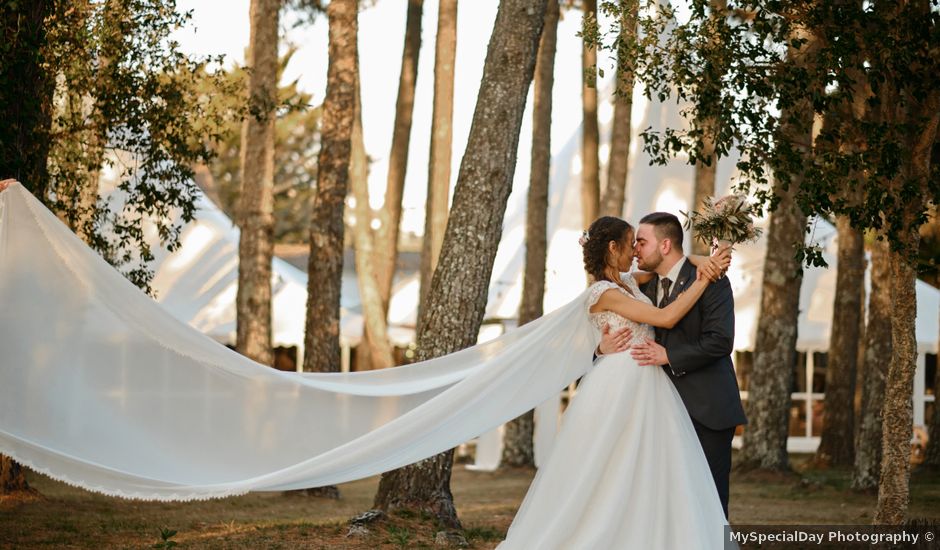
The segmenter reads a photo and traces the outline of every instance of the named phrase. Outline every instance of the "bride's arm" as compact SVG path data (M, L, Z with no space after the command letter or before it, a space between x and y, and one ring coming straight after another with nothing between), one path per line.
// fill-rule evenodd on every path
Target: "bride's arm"
M713 268L720 269L725 261L730 262L732 249L731 246L726 244L719 249L716 254L711 256L692 254L688 255L687 258L697 269L701 269L710 264L711 264Z
M689 311L702 294L709 283L704 274L700 274L696 281L684 292L677 297L674 301L664 308L658 308L627 296L615 289L606 290L592 309L611 311L633 321L663 328L673 328L678 321Z

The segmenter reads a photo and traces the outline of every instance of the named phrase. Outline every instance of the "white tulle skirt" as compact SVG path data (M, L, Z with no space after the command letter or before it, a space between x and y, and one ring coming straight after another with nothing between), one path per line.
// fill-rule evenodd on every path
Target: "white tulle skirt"
M577 393L563 416L561 429L546 463L538 471L500 549L674 549L723 548L723 530L726 523L716 488L690 418L673 384L659 367L638 366L628 352L601 357L594 368L581 380Z

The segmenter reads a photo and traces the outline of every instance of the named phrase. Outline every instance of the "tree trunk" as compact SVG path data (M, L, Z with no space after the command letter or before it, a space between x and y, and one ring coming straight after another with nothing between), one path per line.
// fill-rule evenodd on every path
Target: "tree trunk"
M886 381L883 420L882 466L879 487L878 503L874 519L874 524L899 524L904 522L909 502L910 462L913 414L912 407L913 380L916 369L917 352L916 331L916 268L908 258L916 256L920 238L915 221L923 210L931 168L931 151L936 139L940 122L940 92L934 90L925 98L904 98L910 112L906 118L911 125L920 123L919 131L910 133L907 152L902 158L901 175L892 182L893 192L908 199L901 226L905 228L901 249L891 252L892 344L892 360ZM915 182L919 189L915 196L910 195L909 182Z
M755 344L754 362L747 403L748 424L744 432L739 467L744 470L755 469L783 472L790 470L787 448L791 396L794 374L802 267L794 252L794 246L803 244L806 216L793 200L802 182L802 174L788 181L776 181L774 193L781 198L776 210L771 214L762 284L761 306ZM804 102L782 113L781 138L789 143L803 158L811 156L812 145L813 111L811 105ZM818 45L816 36L802 28L794 30L794 37L807 40L800 48L789 47L788 53L793 63L804 66Z
M695 162L694 177L694 210L701 212L706 198L715 195L717 165L718 167L718 158L715 152L715 146L713 137L712 122L703 122L702 124L705 129L702 139L703 144L702 155L705 160L699 159ZM709 244L692 235L692 254L709 255L711 251Z
M550 139L554 64L560 7L557 0L548 0L544 25L540 40L533 87L533 118L530 181L527 198L526 243L525 268L521 303L518 322L520 326L540 317L543 312L543 305L547 249L547 215L551 149ZM505 429L501 466L535 467L534 444L534 411L530 410L507 424Z
M449 201L452 143L452 127L457 21L457 0L440 0L435 51L434 91L425 225L421 259L419 302L417 326L421 325L426 309L432 274L436 268L447 222Z
M368 161L363 139L363 135L358 80L356 91L356 110L351 140L351 154L349 170L349 177L355 199L355 214L356 222L353 228L356 272L364 319L364 336L360 349L368 349L369 367L373 369L389 367L395 365L387 332L386 314L377 282L374 262L375 250L371 226L372 212L369 201L368 184Z
M44 67L44 53L47 41L47 31L44 21L54 13L55 3L50 0L36 0L28 2L5 2L0 9L0 22L2 26L5 46L0 53L0 112L3 122L0 126L0 178L16 178L39 199L45 201L48 181L47 159L49 154L54 78Z
M251 31L249 50L248 97L250 113L243 123L241 149L241 177L242 185L239 211L240 227L237 303L237 350L257 362L268 365L273 365L273 351L271 337L271 267L273 252L274 127L276 118L278 53L278 27L280 0L252 0L250 9Z
M632 131L632 118L633 96L635 77L633 63L628 50L636 41L639 1L630 2L628 10L621 16L618 51L617 87L614 97L614 110L611 134L610 151L608 161L608 177L601 204L601 214L619 217L623 215L629 164L629 153Z
M357 70L357 0L333 0L328 4L327 11L329 22L329 59L327 89L322 109L321 130L321 146L318 158L317 192L314 201L311 223L305 343L304 371L335 372L340 368L339 316L344 237L343 209L348 184L352 134L355 109L355 90Z
M839 466L851 466L854 462L855 421L854 414L859 335L865 267L863 234L852 226L849 218L840 215L837 219L838 235L838 257L836 294L833 307L832 323L825 384L825 411L820 444L813 461L818 467Z
M596 48L583 42L582 47L582 111L583 115L581 159L581 170L582 187L581 191L582 209L582 223L586 229L598 216L600 207L599 142L596 78L597 71L596 62ZM596 20L596 0L583 0L584 20Z
M490 276L501 233L506 201L510 192L517 154L519 134L528 90L533 75L539 38L544 20L546 0L501 0L484 67L484 71L466 151L461 164L453 205L438 266L434 273L427 312L418 334L418 359L423 360L451 353L475 344L484 315ZM374 506L383 509L407 507L429 510L447 527L460 528L450 488L453 450L382 475Z
M409 0L404 43L394 126L388 169L387 185L383 208L380 212L381 225L378 231L377 245L378 253L377 270L379 287L385 310L388 308L397 260L402 198L409 150L416 82L421 41L421 24L423 8L423 0Z
M868 303L868 320L865 331L862 403L852 482L853 490L871 490L877 488L881 470L882 432L882 409L884 400L885 380L892 356L892 343L891 328L892 306L890 292L890 255L887 241L875 240L871 250L871 288Z
M776 471L786 471L790 469L786 447L796 351L798 310L802 271L800 263L795 258L793 246L802 239L806 216L793 201L794 187L782 193L782 198L776 210L771 214L767 242L767 252L763 275L761 304L747 407L748 424L744 432L740 463L740 467L746 469L757 468Z

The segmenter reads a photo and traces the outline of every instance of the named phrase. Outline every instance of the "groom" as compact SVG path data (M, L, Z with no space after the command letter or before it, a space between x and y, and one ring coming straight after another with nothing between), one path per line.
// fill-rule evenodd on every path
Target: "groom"
M689 413L713 476L726 518L728 514L729 480L731 465L731 444L736 426L747 423L731 358L734 336L734 303L729 281L724 277L709 286L687 315L671 329L655 328L655 341L633 346L631 353L641 366L661 365L674 384ZM696 280L696 268L682 253L683 232L678 217L657 211L642 218L637 229L634 254L638 261L638 269L655 273L654 278L640 288L657 307L665 307ZM622 331L605 332L598 350L603 354L627 350L627 344Z

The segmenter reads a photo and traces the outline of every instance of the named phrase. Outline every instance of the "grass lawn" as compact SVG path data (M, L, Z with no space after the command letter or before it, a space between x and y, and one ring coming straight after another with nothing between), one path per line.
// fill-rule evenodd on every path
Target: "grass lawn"
M372 478L339 486L343 498L337 501L289 493L256 493L228 499L183 503L152 503L109 498L67 486L32 473L28 480L42 495L33 499L0 499L0 548L145 548L161 542L160 528L178 531L171 539L180 548L346 548L353 549L434 548L434 526L418 517L395 514L366 537L346 538L348 518L369 509L379 480ZM850 471L836 470L806 471L790 476L732 475L731 515L732 524L870 524L877 497L849 490ZM496 473L471 472L458 465L454 471L452 486L458 511L472 549L493 549L503 537L534 473L523 469ZM916 472L912 479L912 496L909 517L940 521L940 474ZM807 457L793 455L793 464L798 471Z

